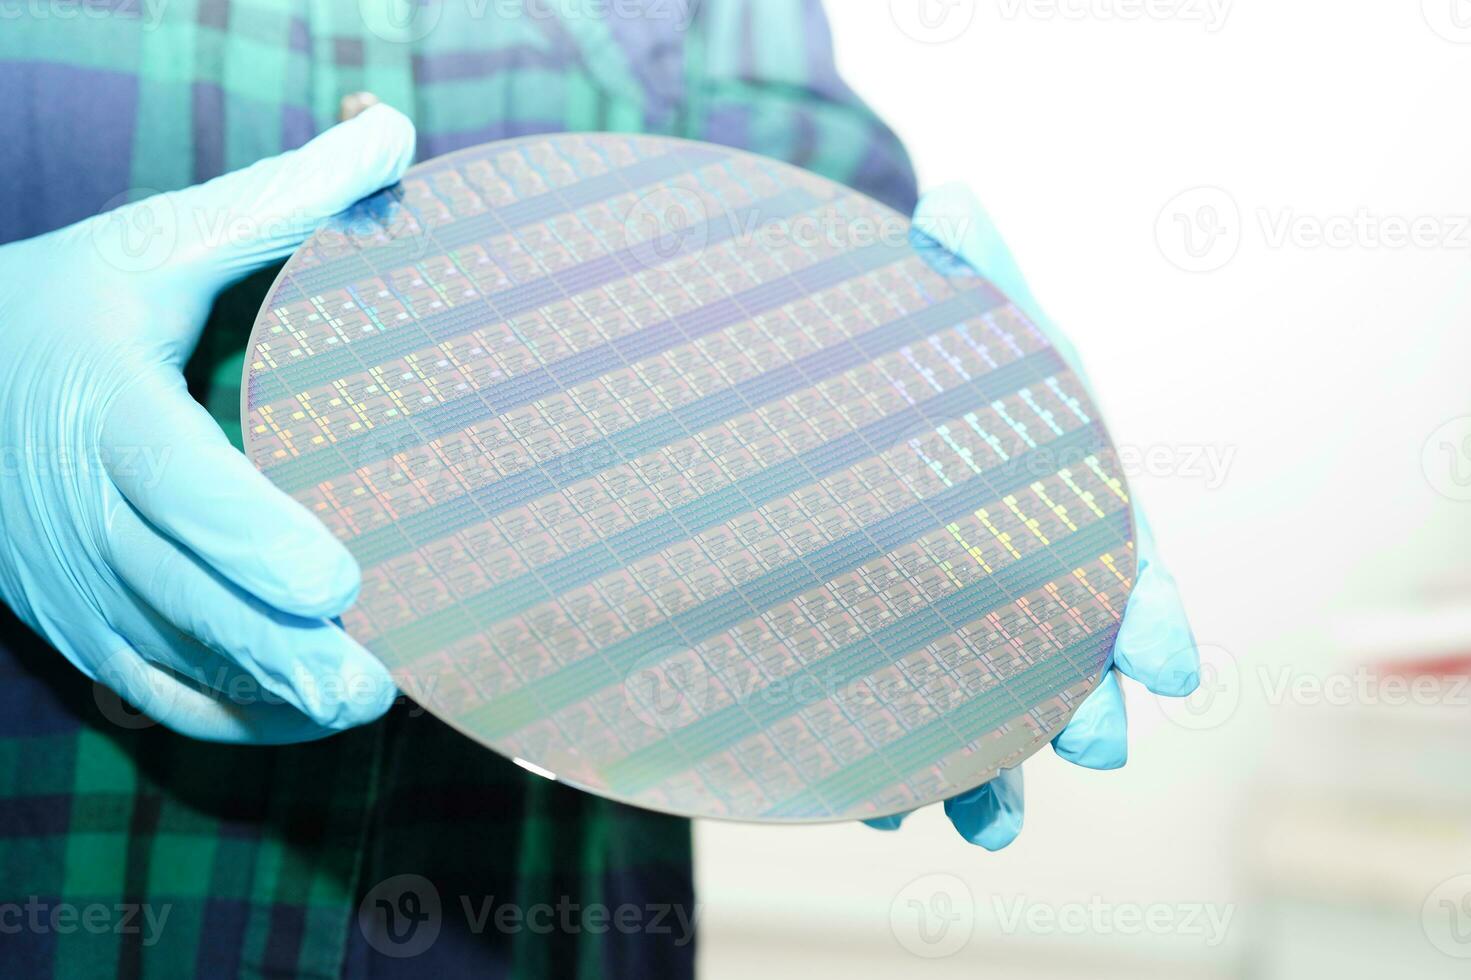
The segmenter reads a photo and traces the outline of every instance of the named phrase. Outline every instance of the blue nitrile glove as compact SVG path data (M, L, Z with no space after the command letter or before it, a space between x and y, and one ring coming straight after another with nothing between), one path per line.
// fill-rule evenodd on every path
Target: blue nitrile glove
M1198 685L1199 655L1172 576L1159 561L1152 533L1136 505L1134 509L1138 571L1112 655L1112 666L1052 744L1058 755L1078 765L1103 771L1123 767L1127 758L1127 721L1119 673L1134 679L1159 696L1185 697ZM948 185L924 196L914 214L914 245L932 266L950 275L983 274L1044 332L1067 362L1087 384L1075 351L1038 305L999 233L975 197L963 185ZM988 784L944 802L947 816L965 839L993 851L1009 845L1021 831L1024 811L1021 767L1004 771ZM880 829L896 829L904 817L900 815L869 822Z
M160 194L43 236L0 247L0 597L86 675L106 684L155 719L189 736L221 741L277 743L310 739L378 718L398 694L384 666L330 622L356 599L361 573L350 554L309 511L266 482L190 396L181 373L220 289L288 255L321 221L400 177L414 153L414 126L398 111L379 105L325 133L304 147L182 192Z

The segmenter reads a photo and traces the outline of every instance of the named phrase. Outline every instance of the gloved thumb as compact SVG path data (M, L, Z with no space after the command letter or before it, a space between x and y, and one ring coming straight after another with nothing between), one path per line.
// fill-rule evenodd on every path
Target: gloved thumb
M165 271L186 277L189 285L212 293L261 268L285 258L326 219L385 186L395 183L412 162L416 139L414 125L403 113L380 103L322 133L304 146L180 192L160 195L132 206L154 208L153 222L161 228L172 227L177 239Z

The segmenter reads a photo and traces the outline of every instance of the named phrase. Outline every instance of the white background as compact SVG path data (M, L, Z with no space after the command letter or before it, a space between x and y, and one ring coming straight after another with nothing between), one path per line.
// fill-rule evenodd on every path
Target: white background
M1220 697L1176 724L1141 690L1130 690L1131 763L1119 773L1088 773L1043 752L1027 764L1027 828L1016 845L995 856L963 843L936 809L915 815L897 835L850 826L791 829L700 823L697 842L705 978L1241 976L1294 976L1305 961L1338 975L1459 976L1468 964L1435 949L1421 907L1441 879L1471 870L1468 711L1377 711L1362 698L1312 711L1275 697L1262 677L1342 677L1361 661L1471 646L1471 504L1455 500L1471 483L1471 393L1465 379L1471 359L1471 3L1444 0L1242 0L1223 9L1194 1L925 0L934 32L915 27L919 0L829 0L845 77L906 139L926 187L957 179L974 188L1011 244L1040 301L1080 348L1119 444L1155 454L1149 471L1130 474L1182 589ZM946 958L905 932L906 886L953 892L956 884L962 946ZM1219 946L1183 922L1183 908L1201 902L1233 917ZM1177 918L1155 934L1120 927L1119 911L1161 904ZM1274 237L1286 218L1300 228L1348 231L1336 246ZM1196 263L1184 249L1186 227L1200 237L1213 215L1224 232ZM1419 217L1425 242L1394 248L1382 236ZM1046 916L1092 905L1086 927L1049 927ZM1001 910L1040 908L1030 927L1004 928ZM1230 465L1212 474L1189 460L1209 451ZM1434 758L1427 745L1449 732L1450 755Z

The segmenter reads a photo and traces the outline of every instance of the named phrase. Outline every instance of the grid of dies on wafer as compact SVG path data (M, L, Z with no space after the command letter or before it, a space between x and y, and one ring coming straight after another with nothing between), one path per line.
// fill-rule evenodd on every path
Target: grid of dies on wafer
M713 528L712 534L696 534L626 572L593 582L532 610L512 625L526 628L541 647L571 656L558 662L532 656L523 664L505 650L525 649L527 634L503 636L498 650L494 634L474 633L454 638L436 657L446 658L455 671L447 676L466 679L473 687L471 698L495 698L496 692L537 679L546 665L555 668L585 658L601 642L617 642L619 624L630 633L689 611L722 589L739 591L747 578L780 565L800 565L810 550L892 512L885 509L885 497L894 502L926 498L911 479L891 479L897 474L943 474L943 464L935 465L945 452L956 454L977 474L977 462L992 460L1028 441L1027 425L1041 431L1049 421L1075 413L1085 401L1071 376L1060 372L967 415L959 435L935 429L945 446L930 446L928 455L915 439L896 450L890 447L875 450L874 456L830 478L813 477L812 484L773 502L753 503L752 511ZM750 454L746 446L765 446L793 457L821 440L824 424L834 433L853 428L867 413L885 414L867 394L876 391L914 406L926 403L914 393L947 391L947 373L966 372L967 343L996 369L1012 354L1025 356L1018 346L1018 335L998 327L998 321L1015 321L1014 311L1005 308L949 330L936 332L919 345L904 345L891 360L812 384L789 398L778 414L757 403L746 416L704 430L687 431L673 453L661 451L636 460L619 489L636 486L647 497L645 515L658 514L692 495L696 498L711 489L692 478L682 487L677 476L705 474L728 485L773 460ZM670 393L709 393L689 383L702 381L702 370L726 388L775 365L796 360L789 350L783 362L773 352L772 339L813 341L810 329L843 322L855 309L865 328L883 320L864 305L879 287L890 287L884 301L898 300L897 310L922 308L935 297L919 295L927 269L883 266L878 272L858 277L812 299L789 305L775 316L755 315L750 322L678 349L684 360L664 361L665 371L639 372L637 362L625 366L634 375L624 392L614 392L613 407L623 410L626 399L616 396L630 393L665 413L692 400ZM767 683L790 676L793 665L803 664L791 651L811 657L829 645L898 617L920 601L917 581L926 569L915 567L915 578L900 574L891 556L885 555L883 567L864 568L862 579L843 579L823 588L824 596L807 595L799 602L756 614L751 621L769 632L752 634L754 646L725 661L726 669L760 669ZM828 751L827 738L839 749L850 749L859 734L869 750L883 743L884 726L870 723L871 718L889 717L903 729L944 714L932 703L908 717L904 705L888 705L876 698L855 698L853 704L869 704L873 712L845 711L846 727L821 723L843 704L836 699L804 708L803 715L780 721L769 733L756 735L702 761L701 779L715 780L702 791L718 791L722 776L713 775L722 764L753 768L769 783L762 790L766 802L780 795L783 784L770 781L792 773L809 782L826 772L820 758L853 758L852 751ZM1050 484L1039 481L1028 489L1033 496L1020 505L1015 494L1002 499L994 516L989 510L978 512L979 526L962 528L960 521L946 530L979 539L984 532L1006 547L994 560L1000 564L1023 554L1016 546L1030 535L1047 545L1045 521L1056 518L1066 525L1069 501L1094 499L1117 489L1093 455L1072 470L1064 468ZM635 269L613 302L653 303L659 316L699 307L722 293L707 286L712 280L722 286L727 275L739 283L749 267L733 270L730 253L740 251L728 243L702 255L678 259L662 270ZM483 525L442 538L383 562L396 592L409 599L411 616L433 616L446 597L435 575L425 575L424 554L433 570L448 570L454 593L484 592L485 581L456 581L457 570L463 567L455 550L484 549ZM578 498L572 485L527 503L511 514L511 526L493 525L503 542L535 539L531 549L534 556L570 554L587 547L588 519L598 510L587 493ZM594 415L598 433L585 441L575 433L550 451L534 439L536 431L562 433L562 426L580 417L559 397L533 403L535 411L513 433L516 446L531 442L530 463L521 460L501 478L532 466L543 467L572 450L645 421L645 417L619 418L612 425ZM588 729L590 711L619 733L620 751L634 751L649 739L647 724L629 732L626 704L620 709L617 688L603 688L556 714L552 722L558 737L575 741ZM577 329L577 319L608 319L606 308L600 310L585 297L566 297L551 318L558 338ZM472 383L464 372L447 376L420 369L414 372L416 382L429 390L418 403L447 402L446 390L464 392ZM915 672L905 677L911 686L943 674L931 644L886 669ZM1016 597L1007 616L1020 616L1048 600L1058 605L1061 585L1052 581L1038 598ZM1037 650L1056 649L1060 642L1043 620L1027 642L1044 644ZM925 551L928 570L941 569L956 583L955 560ZM722 672L717 686L735 704L742 695L735 679ZM413 485L422 496L429 485L421 474L400 469L401 483ZM981 568L998 567L981 557L983 548L967 543L965 556ZM612 632L578 639L579 624L608 627ZM559 350L554 357L537 356L538 365L552 369L572 351ZM830 588L862 592L863 599L844 605ZM693 643L684 653L694 653L721 663L707 641L703 647ZM732 541L740 541L746 555L767 555L771 560L752 568ZM891 476L889 483L876 486L863 471L863 466ZM975 344L975 335L988 332L1001 342L991 347ZM538 749L535 733L520 734L533 759ZM610 498L603 487L604 518L608 503L619 505L629 496L622 492ZM546 319L533 315L515 336L523 336ZM572 400L583 419L601 407ZM764 348L743 343L740 332L769 341ZM410 453L393 456L395 464L423 462ZM487 378L491 384L510 375L500 365ZM704 283L703 291L683 291L680 281ZM621 525L593 526L594 540ZM412 400L400 399L403 417L413 416ZM752 519L762 522L767 537L755 537ZM839 330L838 343L852 339L854 332ZM808 499L816 495L833 506L816 506ZM737 569L721 567L720 560L732 557ZM779 424L790 417L798 423L788 429ZM459 493L477 484L460 481ZM1095 598L1102 594L1090 585L1086 591ZM451 701L460 695L448 691L441 696ZM672 800L686 790L674 785ZM807 734L799 738L789 733L798 728ZM672 380L672 385L660 390L660 381ZM1039 508L1040 517L1028 516L1032 508ZM1083 576L1082 568L1063 575ZM975 669L973 661L956 669ZM1091 507L1096 517L1104 512L1095 505ZM787 653L785 662L771 650ZM515 677L503 676L508 664ZM616 605L624 599L633 603L630 607ZM689 782L683 775L670 784ZM894 581L900 583L897 593L891 594ZM548 536L559 551L549 550ZM950 686L948 697L961 688ZM437 450L451 440L439 440ZM761 661L763 651L773 659Z
M523 470L601 443L607 438L759 373L759 364L787 363L800 347L797 341L778 342L772 339L789 320L783 309L754 322L672 349L573 388L439 438L418 461L435 475L430 494L417 494L407 489L393 497L393 488L422 481L407 454L375 462L343 476L325 481L317 488L323 495L367 497L368 510L380 490L388 496L386 506L365 516L349 515L350 529L358 535L440 502L447 496L464 493ZM722 354L723 373L709 368L712 353ZM802 337L801 343L814 343L806 334L787 332L785 337ZM855 373L847 372L841 380L852 385Z
M647 580L646 583L642 583L646 588L652 586L652 583L647 583ZM565 637L565 631L561 631L563 632L555 635L561 637ZM551 627L546 627L549 628Z
M822 762L830 768L867 754L896 735L944 715L949 707L1002 683L1016 672L1043 661L1059 647L1115 619L1108 606L1118 603L1129 586L1101 563L1063 576L1017 601L886 665L875 674L822 687L832 703L841 709L840 724L818 725L812 720L827 711L818 704L802 709L789 723L806 727L802 741L832 749ZM664 737L675 739L697 713L719 710L732 702L784 697L793 690L780 685L859 635L858 625L871 629L914 608L915 594L906 585L902 570L948 563L956 574L928 582L927 600L939 598L970 577L972 555L958 556L951 537L983 534L984 513L922 538L800 597L678 654L697 657L706 675L699 705L684 703L684 716L660 719ZM619 734L618 744L603 740L590 747L590 763L605 762L643 747L657 736L639 719L631 717L616 685L610 685L511 738L508 743L516 751L536 752L538 741L586 729L589 709L599 711L601 722ZM777 797L784 780L818 777L829 770L809 760L807 765L757 767L746 781ZM754 748L782 740L779 729L749 732L738 744L702 761L707 766L731 765ZM844 593L862 593L859 607L882 618L857 625L843 607ZM1003 567L1013 559L999 544L989 559L993 568ZM460 661L469 674L485 685L484 670L474 662ZM891 694L883 698L863 697L868 685L883 685ZM978 623L994 631L982 639ZM976 651L985 651L988 660L976 660Z
M678 541L676 550L664 550L619 572L622 582L634 577L638 585L616 590L642 607L614 607L633 630L649 624L654 606L667 614L768 571L800 554L813 551L931 495L945 484L929 465L934 455L958 447L974 468L997 464L1026 445L990 406L969 414L958 433L931 434L928 457L920 440L909 440L735 515ZM436 612L575 553L558 545L562 537L583 549L612 532L637 528L640 516L661 515L670 507L698 497L692 490L655 497L663 485L647 470L625 464L595 475L513 511L403 553L369 570L367 588L393 591L410 599L397 618L377 618L368 637L416 623L406 645L421 648L446 638L425 626ZM1085 467L1077 477L1062 481L1041 502L1095 496L1095 490L1080 486L1098 477ZM596 629L612 604L603 602L572 609L567 617ZM666 471L670 479L697 481L701 474L670 464ZM489 557L482 573L455 577L454 570L474 567L471 556ZM711 487L728 485L731 466L722 471L711 465ZM598 644L626 635L615 626L591 637ZM684 556L702 550L714 560L703 565ZM549 608L544 603L526 608L530 621ZM1010 398L1017 415L1028 406L1021 398ZM577 520L595 520L594 535L582 533L587 526ZM789 446L782 459L797 458Z
M507 425L497 419L481 424L481 440L469 451L453 440L438 440L434 445L437 453L421 452L421 458L433 472L445 478L458 477L450 489L455 492L484 483L486 479L485 470L493 466L512 472L525 468L525 461L512 456L508 459L504 447L515 448L515 443ZM383 463L388 475L381 482L391 490L396 485L400 487L406 504L392 516L401 517L415 506L430 506L435 494L416 492L427 483L406 464L408 457L402 456L397 460ZM622 375L600 380L584 388L591 389L598 388L604 396L608 394L607 388L612 387L615 392L632 392L631 396L624 399L624 403L643 398L655 409L668 409L677 399L655 400L649 389L636 387L640 378L634 376L635 372L625 370ZM784 405L776 409L803 425L800 412L794 412L791 405ZM351 495L363 499L363 507L370 507L380 498L355 492ZM777 337L807 337L803 333L792 331L776 332ZM380 510L374 519L380 525L390 520L389 514ZM749 425L746 431L736 432L747 444L751 444ZM838 380L843 383L851 383L855 378L855 372L849 372ZM717 334L707 342L724 343L727 337ZM750 331L758 331L763 329L759 323L744 325ZM610 434L620 430L609 425L603 431ZM683 469L685 460L675 459L675 463ZM331 523L333 514L325 512L324 517ZM615 488L614 495L621 496L623 488ZM762 336L770 349L770 336ZM466 469L480 467L480 474ZM756 449L768 448L757 441ZM736 427L749 420L736 420ZM591 404L596 400L590 396L585 400ZM783 318L785 314L778 310L777 317ZM333 492L336 488L329 486L327 493ZM681 447L675 446L674 453L678 452ZM681 377L675 373L667 377Z
M646 284L614 281L573 297L569 300L476 329L420 351L413 352L257 409L256 432L280 441L270 454L273 459L298 453L303 446L325 448L343 442L346 456L318 451L314 469L318 474L340 472L353 456L352 439L361 441L388 426L401 425L427 405L439 409L452 402L457 415L484 420L473 394L493 385L508 382L534 368L548 367L564 357L626 335L675 310L655 305ZM728 295L753 280L737 263L734 245L727 244L701 257L707 283ZM341 319L330 316L330 308L341 305L366 315L350 301L339 304L332 294L313 300L307 317L336 330ZM553 432L567 420L570 395L558 392L543 410L552 412ZM574 447L582 439L598 438L591 420L580 430L566 433ZM655 361L645 367L670 377L678 368ZM646 282L669 273L651 269L640 275ZM463 288L471 305L484 299ZM474 429L466 427L451 435L469 436ZM391 299L402 292L378 289ZM578 406L595 414L598 406ZM786 268L800 267L796 257Z
M516 539L525 528L523 524L515 524L510 530L509 538ZM515 568L515 564L505 564L505 562L492 562L496 567L509 568ZM612 496L622 496L622 492L626 488L621 486L615 486L615 494ZM524 513L516 515L512 515L512 521L522 521L525 517ZM471 531L472 537L476 534L480 534L488 528L481 527ZM666 399L662 404L662 408L669 409L669 400ZM559 498L553 506L562 506L563 500ZM501 535L499 540L506 540L506 536ZM498 558L509 558L509 556L503 555ZM616 473L614 479L619 478Z
M506 563L500 577L516 576L525 565L538 566L665 511L780 461L793 458L830 437L887 414L883 395L899 398L894 388L870 387L878 397L869 398L862 386L880 380L881 367L867 367L835 377L818 389L809 388L779 402L750 411L625 463L612 466L457 533L476 540L446 543L444 536L424 544L425 549L455 548L482 553L486 543L495 542L515 552L496 555ZM809 420L817 416L802 413L803 401L825 392L828 398L849 396L841 414L831 413L829 432ZM854 488L852 474L844 471L820 482L841 498ZM928 468L913 466L908 458L897 467L928 478ZM987 408L991 429L1007 430L993 409ZM856 494L846 507L862 507L871 501ZM983 437L969 430L961 437L973 441ZM994 455L995 450L983 444L975 452ZM890 452L912 455L905 447Z
M566 725L566 730L571 731L571 733L575 733L578 729L575 725ZM1046 494L1040 494L1042 500L1047 500ZM1068 485L1073 489L1077 489L1077 485L1076 487L1074 483ZM651 583L642 583L647 587ZM770 646L768 645L762 645L765 646Z
M637 583L644 589L634 594L641 596L651 590L658 598L658 587L667 581L682 581L686 578L690 578L691 568L679 568L676 560L672 571L681 573L676 579L674 574L669 574L669 568L667 564L665 570L666 574ZM759 508L759 512L776 512L781 515L785 511L790 513L791 505L795 500L788 499L779 500L773 508ZM913 492L913 486L900 486L899 481L893 481L893 489L899 490L899 499L911 499ZM736 552L736 562L743 561L750 552L762 553L764 549L759 543L754 547L747 547L746 552ZM894 472L911 472L916 467L909 464L909 460L896 465L891 465L890 474ZM843 487L843 483L850 483L854 474L844 473L838 475L837 487ZM859 512L857 524L874 519L874 512ZM716 528L715 536L730 536L731 528ZM852 497L851 493L845 493L840 489L837 495L841 497ZM812 515L820 519L824 516L833 516L833 511L826 514L818 514ZM778 530L782 530L787 521L781 521L778 525ZM803 525L802 531L811 531L811 525ZM869 501L859 497L859 507ZM836 508L838 515L841 519L841 508ZM695 576L694 581L699 585L700 578ZM828 497L828 501L833 502L833 497ZM752 543L747 536L747 545ZM854 522L850 522L849 527L853 527ZM800 553L800 543L796 550ZM972 427L974 427L974 418L972 418ZM633 592L633 590L624 590L624 592ZM518 528L519 531L525 528ZM775 539L771 539L774 544Z
M503 544L486 564L491 568L503 568L505 577L522 574L522 556L539 555L546 559L559 532L567 528L552 516L563 516L574 508L603 525L596 529L605 534L634 523L643 504L643 515L662 512L652 491L645 490L643 498L629 495L640 487L662 488L649 472L637 473L637 466L623 465L598 474L557 494L551 494L530 508L520 508L503 518L482 522L464 533L473 539L447 543L442 539L429 547L436 550L447 547L459 556L472 550L483 555L486 539ZM671 474L689 474L693 452L683 458L652 455L665 461ZM457 560L426 569L420 560L411 555L407 567L421 571L421 577L435 580L434 571L447 571ZM734 436L749 436L749 429L745 433L717 430L728 446L741 446ZM663 505L673 505L689 494L687 489L678 497L662 499ZM782 445L788 459L804 447ZM621 521L611 525L606 522L611 511L621 516ZM788 412L791 418L803 421L798 412ZM420 615L431 611L420 607L414 613ZM584 527L572 525L572 534ZM624 510L618 500L631 504ZM900 472L914 467L899 465ZM532 518L539 513L542 519L539 523ZM712 468L717 478L723 472ZM900 487L900 497L907 491Z
M266 372L324 353L337 355L360 334L378 334L463 307L475 311L505 288L557 277L581 260L603 257L652 236L627 233L652 230L647 222L628 222L630 209L662 206L656 195L630 193L553 220L545 227L508 232L363 279L348 286L282 304L268 312L263 339L256 344L257 368ZM647 300L628 304L629 292L603 287L572 297L580 307L571 321L551 309L490 333L474 331L372 367L369 373L346 376L258 407L257 435L280 440L260 462L267 465L331 443L451 397L446 391L462 394L578 350L578 340L601 342L641 326L637 315L658 313ZM695 205L706 214L719 215L752 204L750 223L766 217L762 199L723 172L757 173L763 178L759 192L775 191L776 182L747 157L709 165L687 177ZM788 269L819 259L823 252L790 245L783 252ZM465 369L455 370L456 340L470 344ZM455 384L418 376L420 372L452 374ZM696 181L717 174L727 177L707 188ZM581 233L565 244L562 237L570 227ZM627 310L627 316L607 315L614 309Z

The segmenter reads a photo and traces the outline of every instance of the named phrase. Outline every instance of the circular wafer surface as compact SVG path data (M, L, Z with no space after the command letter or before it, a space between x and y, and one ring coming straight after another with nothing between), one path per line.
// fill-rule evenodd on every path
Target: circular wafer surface
M1100 680L1136 570L1130 509L1118 461L1083 385L1037 328L982 277L938 274L910 247L908 218L842 186L779 162L721 147L651 136L569 133L489 144L426 162L317 232L286 264L259 316L247 355L242 412L247 453L262 471L321 518L361 562L365 584L345 629L389 665L403 691L459 730L533 770L622 801L672 813L766 821L872 819L969 790L1049 742Z

